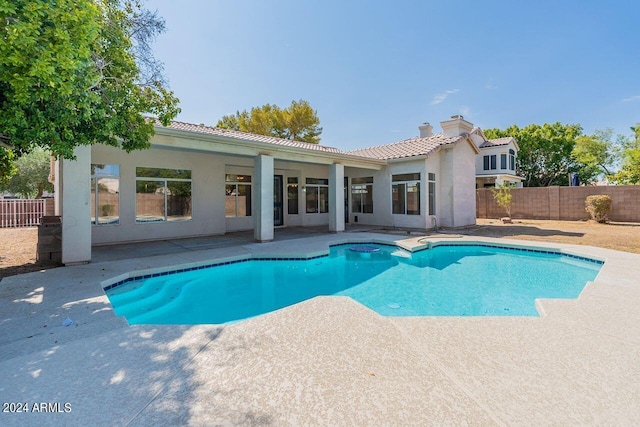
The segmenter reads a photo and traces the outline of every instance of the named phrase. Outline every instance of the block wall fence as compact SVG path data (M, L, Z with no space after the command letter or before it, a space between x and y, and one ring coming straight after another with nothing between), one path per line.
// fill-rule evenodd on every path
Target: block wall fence
M626 222L640 222L640 185L629 185L627 186L600 186L562 187L556 186L515 188L511 190L512 200L511 218L518 219L565 220L586 220L590 218L585 209L585 200L588 195L609 195L612 200L612 209L609 217L611 221ZM490 189L476 189L476 218L500 218L506 216L505 210L497 205Z

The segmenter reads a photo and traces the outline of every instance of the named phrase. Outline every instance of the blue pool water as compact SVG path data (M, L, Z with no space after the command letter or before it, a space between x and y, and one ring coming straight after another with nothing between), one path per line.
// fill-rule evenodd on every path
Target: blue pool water
M343 245L332 247L328 256L305 260L251 260L127 282L108 290L107 294L117 314L125 316L130 324L217 324L235 321L266 313L320 295L341 295L350 297L384 316L537 316L534 300L538 298L577 298L586 283L594 279L602 263L562 255L482 246L440 246L413 254L391 245Z

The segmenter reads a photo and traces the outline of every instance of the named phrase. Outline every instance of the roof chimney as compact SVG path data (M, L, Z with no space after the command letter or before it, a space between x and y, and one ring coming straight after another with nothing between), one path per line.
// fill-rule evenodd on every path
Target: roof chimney
M433 128L427 121L420 126L419 127L420 135L419 133L420 138L424 138L432 136L432 132Z
M473 124L465 120L462 115L453 115L451 119L440 122L444 135L448 137L454 137L459 136L465 133L470 133L473 128Z

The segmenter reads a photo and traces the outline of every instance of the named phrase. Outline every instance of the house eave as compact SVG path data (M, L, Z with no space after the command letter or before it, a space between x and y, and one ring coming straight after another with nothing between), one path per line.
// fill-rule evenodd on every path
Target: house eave
M428 159L429 155L429 154L421 154L421 155L410 156L402 157L387 159L388 164L389 163L399 163L407 161L422 160ZM433 153L434 152L433 150L430 154Z
M204 134L161 127L156 127L156 133L151 142L152 146L167 148L192 150L230 155L236 155L253 157L263 154L270 155L277 159L320 164L341 164L345 166L377 170L381 170L388 162L384 160L375 159L334 152L315 150L241 139L217 135Z
M476 173L476 178L501 178L499 177L507 178L511 180L517 180L521 181L525 178L512 174L506 173L490 173L486 174L478 173L477 175Z

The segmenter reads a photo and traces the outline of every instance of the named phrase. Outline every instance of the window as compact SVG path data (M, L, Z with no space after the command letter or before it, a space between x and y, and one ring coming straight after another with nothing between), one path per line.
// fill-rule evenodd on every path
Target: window
M306 178L306 213L327 213L328 211L329 190L328 185L328 179L310 178Z
M484 156L483 157L483 169L486 170L495 170L496 168L497 155L486 155Z
M352 213L373 213L373 177L365 177L363 178L353 178L351 181Z
M420 215L420 173L413 173L411 174L401 174L392 176L392 214Z
M436 205L436 178L434 173L428 173L428 215L435 215Z
M107 165L91 164L91 225L119 224L119 165Z
M512 149L510 149L509 152L509 169L513 171L515 171L515 151Z
M501 169L507 169L507 154L504 154L504 153L500 155L501 161Z
M247 175L225 174L225 217L244 217L251 216L251 176Z
M192 216L191 209L191 194L192 190L191 171L189 170L136 167L136 222L143 223L149 222L178 221L190 220Z
M296 177L287 177L287 204L288 214L298 214L299 208L299 201L298 178Z

